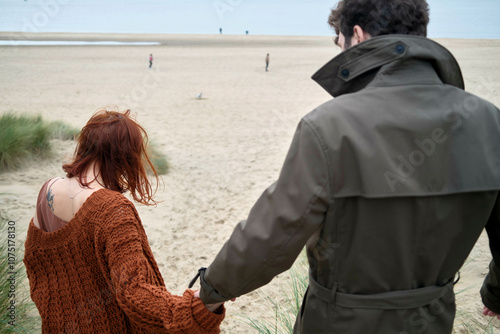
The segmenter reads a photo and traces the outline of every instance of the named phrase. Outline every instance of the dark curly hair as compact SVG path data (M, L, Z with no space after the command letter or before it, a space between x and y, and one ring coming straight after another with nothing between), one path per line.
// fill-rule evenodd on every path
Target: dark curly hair
M372 37L391 34L401 34L422 36L427 37L427 26L429 22L429 7L426 0L340 0L336 8L332 9L328 21L329 25L334 29L337 35L341 32L349 43L354 31L354 26L358 25Z

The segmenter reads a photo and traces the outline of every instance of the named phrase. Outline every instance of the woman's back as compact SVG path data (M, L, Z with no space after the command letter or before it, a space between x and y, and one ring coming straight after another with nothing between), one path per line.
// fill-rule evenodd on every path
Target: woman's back
M38 197L36 214L33 221L35 226L47 232L52 232L62 227L73 218L75 214L83 205L89 196L96 191L103 188L96 182L89 188L83 187L77 182L75 178L55 178L46 182L41 189Z
M94 241L103 237L98 215L101 210L114 210L109 205L119 200L122 195L108 190L103 190L91 194L85 203L68 222L61 219L64 225L51 232L47 232L34 226L34 222L30 223L25 244L25 263L30 281L31 295L40 313L44 332L107 332L111 324L118 332L127 332L127 324L120 308L109 285L110 281L101 265L106 255L99 253L99 244ZM45 217L51 218L49 209L45 208L48 214L39 218L39 226L51 229L57 226L57 216L54 221L44 222ZM53 183L49 181L41 190L42 201L37 207L48 205L44 192ZM103 212L103 217L109 215Z
M128 192L135 201L147 205L155 205L153 197L155 191L145 170L148 166L158 182L158 176L146 152L147 135L143 128L130 117L130 111L123 113L101 110L92 116L78 136L78 142L73 161L63 166L67 179L58 178L48 181L40 192L35 215L29 226L25 247L25 263L30 284L31 295L42 317L42 332L47 333L218 333L220 323L224 317L224 308L219 309L217 314L210 312L199 298L194 298L194 292L188 289L183 296L172 295L167 290L150 247L143 227L133 204L121 194Z
M41 315L43 332L82 333L169 333L173 332L200 333L218 333L218 324L225 315L208 312L201 301L193 298L193 291L186 291L183 297L171 295L167 290L147 240L146 235L133 204L120 193L105 189L101 189L90 194L83 205L69 222L54 232L46 232L38 228L31 221L25 245L25 263L30 283L31 295Z

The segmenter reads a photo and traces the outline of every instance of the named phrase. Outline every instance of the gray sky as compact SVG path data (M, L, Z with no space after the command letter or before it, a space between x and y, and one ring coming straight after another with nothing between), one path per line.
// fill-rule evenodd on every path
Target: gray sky
M278 1L266 0L98 0L0 0L0 31L77 32L127 32L150 33L205 33L209 34L218 33L220 26L226 34L243 34L248 29L251 35L334 35L326 23L330 9L336 4L335 0L316 0L312 1L296 0ZM431 11L430 37L472 38L500 38L500 0L476 0L472 1L452 0L429 0Z

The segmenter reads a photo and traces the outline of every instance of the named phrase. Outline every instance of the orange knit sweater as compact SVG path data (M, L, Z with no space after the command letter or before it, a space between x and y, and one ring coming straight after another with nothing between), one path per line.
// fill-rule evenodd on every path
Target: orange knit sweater
M167 290L151 250L144 230L134 205L122 195L113 191L103 189L95 192L87 200L71 221L55 232L46 232L38 229L31 220L25 245L25 263L30 285L31 296L41 315L43 333L219 333L219 326L224 316L224 311L220 314L212 313L206 309L200 299L193 299L193 291L187 290L182 297L170 294Z

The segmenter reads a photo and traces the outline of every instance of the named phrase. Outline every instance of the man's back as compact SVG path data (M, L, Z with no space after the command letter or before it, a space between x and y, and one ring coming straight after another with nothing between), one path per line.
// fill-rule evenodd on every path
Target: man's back
M446 70L459 72L460 68L440 63L454 64L450 58L443 58L444 49L426 54L416 49L432 41L416 37L388 36L364 42L365 53L359 50L346 61L334 64L343 70L358 66L357 77L352 78L352 92L344 91L341 96L323 105L304 118L324 147L325 161L331 176L330 195L333 199L320 234L308 241L308 255L311 266L311 287L304 303L326 303L319 297L329 291L336 296L335 316L303 313L298 323L303 332L338 333L348 327L352 333L389 333L391 328L433 333L451 332L455 307L451 289L443 289L425 298L426 289L443 287L452 282L488 221L495 205L500 187L500 149L494 144L500 142L500 113L493 105L463 91L460 80L446 83ZM405 56L398 58L398 52L383 51L384 45L392 45L394 49L404 45ZM328 78L323 77L322 69L315 76L328 91ZM378 61L385 59L375 68L369 64ZM329 73L341 73L327 66ZM401 302L396 301L401 295L406 295ZM353 324L352 318L364 320ZM318 319L330 319L327 324ZM448 290L451 298L445 298Z
M298 126L278 180L263 193L251 210L247 220L239 223L211 265L200 271L202 286L200 295L205 303L221 302L257 289L291 266L306 243L310 268L310 283L294 328L295 333L345 333L422 334L451 333L455 312L454 278L484 227L488 232L494 260L481 291L485 307L500 314L500 270L495 263L500 263L500 204L496 204L500 187L500 111L491 104L465 92L461 71L455 59L445 48L426 38L430 7L425 0L340 0L330 14L328 22L337 34L335 42L343 51L312 77L335 98L304 117Z
M296 333L450 333L455 313L453 282L455 276L488 221L500 189L500 149L494 144L500 142L500 114L493 105L465 92L459 67L451 54L437 43L422 37L391 35L373 38L344 52L322 68L313 78L335 97L304 117L298 127L278 180L264 192L252 209L246 221L240 223L206 272L206 284L217 283L217 289L204 298L224 299L243 294L267 283L275 276L288 268L306 243L310 267L310 285L295 327Z

